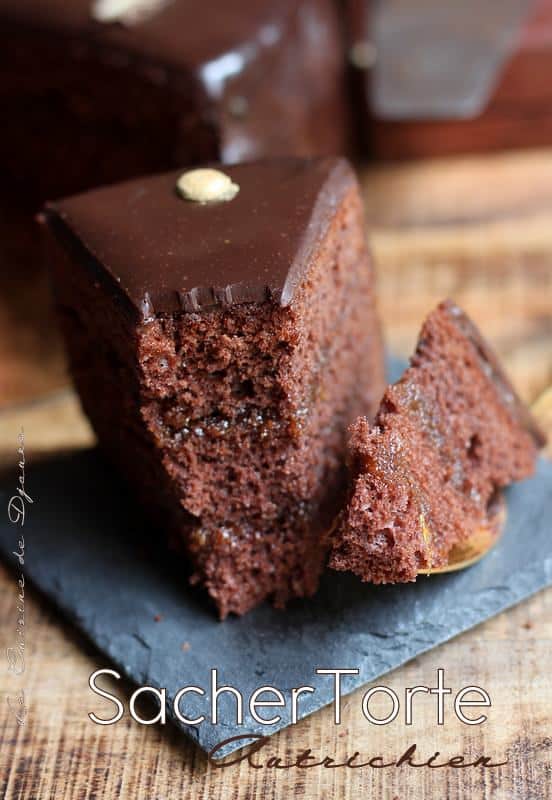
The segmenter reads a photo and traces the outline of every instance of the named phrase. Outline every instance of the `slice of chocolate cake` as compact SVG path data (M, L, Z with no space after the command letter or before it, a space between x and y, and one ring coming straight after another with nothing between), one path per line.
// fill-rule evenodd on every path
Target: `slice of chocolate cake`
M244 612L268 597L281 606L291 597L313 594L327 557L330 522L344 500L343 468L347 427L359 413L373 414L383 391L382 349L374 308L373 274L366 246L362 206L355 177L344 159L329 158L310 160L289 159L238 165L225 169L166 174L95 191L51 205L44 216L63 247L54 246L51 259L56 294L76 385L102 446L136 490L136 499L147 508L157 530L170 532L173 544L189 556L195 580L206 587L222 615Z
M402 378L386 390L373 427L366 418L359 418L351 428L350 457L352 484L350 500L335 533L330 564L334 569L353 572L367 582L386 583L414 581L419 571L446 566L450 551L480 528L494 524L497 495L502 487L532 474L538 447L543 444L543 437L506 378L495 357L469 318L454 303L447 301L438 306L424 324L411 365Z

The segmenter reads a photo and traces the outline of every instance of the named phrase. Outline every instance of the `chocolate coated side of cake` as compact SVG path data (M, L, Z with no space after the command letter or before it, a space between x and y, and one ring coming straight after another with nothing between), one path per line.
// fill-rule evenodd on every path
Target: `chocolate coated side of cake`
M244 612L269 596L278 604L314 592L329 549L327 533L344 493L343 466L347 425L361 412L373 414L382 390L382 353L374 306L373 277L366 247L362 208L354 175L341 159L239 165L225 170L241 189L232 202L204 206L185 202L174 194L175 174L98 192L61 203L48 216L64 245L51 260L59 306L76 384L105 451L130 481L158 529L169 531L173 546L188 556L194 579L206 587L222 615ZM149 211L167 202L165 225L150 226ZM112 208L121 204L128 223L119 225ZM157 263L157 278L149 269ZM193 284L200 275L204 285Z
M425 321L411 365L400 380L386 390L373 427L367 419L359 418L351 428L350 452L352 481L349 503L335 534L330 564L334 569L352 571L366 581L389 583L415 580L418 570L446 565L450 549L480 527L491 524L494 503L500 488L531 475L542 437L525 407L521 404L496 359L473 324L459 308L449 301L442 303Z

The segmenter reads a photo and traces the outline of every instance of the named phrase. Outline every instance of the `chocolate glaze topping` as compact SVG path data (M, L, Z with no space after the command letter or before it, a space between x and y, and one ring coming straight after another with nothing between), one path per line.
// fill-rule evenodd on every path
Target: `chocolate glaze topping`
M70 246L84 248L82 260L127 299L141 318L146 320L155 313L179 311L196 312L208 307L271 299L282 306L290 304L312 252L347 189L354 185L355 177L347 162L342 158L281 159L220 168L241 188L236 197L228 202L201 204L182 199L175 189L181 171L141 179L93 191L48 205L45 218Z

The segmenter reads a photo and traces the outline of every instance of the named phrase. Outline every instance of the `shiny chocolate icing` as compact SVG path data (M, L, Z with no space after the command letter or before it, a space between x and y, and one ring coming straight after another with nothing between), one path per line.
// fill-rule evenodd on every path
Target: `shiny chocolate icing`
M181 171L141 179L93 191L48 205L44 218L67 246L78 249L81 263L110 284L118 294L122 294L141 318L146 320L156 313L179 311L196 312L211 306L270 300L282 306L291 304L297 287L313 253L346 191L356 184L354 174L345 159L329 157L314 159L279 159L220 168L241 188L231 201L200 204L185 200L177 193L176 183Z

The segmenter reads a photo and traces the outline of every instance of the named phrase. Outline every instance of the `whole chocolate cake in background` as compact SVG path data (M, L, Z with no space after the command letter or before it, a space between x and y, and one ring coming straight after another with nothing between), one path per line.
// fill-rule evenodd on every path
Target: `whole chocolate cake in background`
M415 580L419 571L445 566L452 547L466 541L475 531L494 525L500 488L533 474L537 451L545 442L530 414L518 398L491 350L468 317L453 302L445 301L430 315L423 326L411 365L400 380L386 390L373 426L367 418L359 418L351 428L350 459L352 477L349 504L335 533L330 566L338 570L354 572L366 582L393 583Z
M98 190L50 205L45 218L61 246L52 241L51 262L59 310L75 382L103 448L136 490L136 498L148 508L156 530L171 530L173 544L192 560L194 579L206 587L222 615L243 613L269 596L279 606L292 597L313 594L327 558L331 523L344 498L344 461L347 427L360 413L373 415L383 391L382 349L374 305L373 276L365 238L362 204L354 175L344 159L329 158L309 160L287 159L238 165L216 172L169 173ZM221 194L204 194L213 185Z
M0 330L10 330L16 318L29 346L29 360L33 349L45 356L45 343L55 349L54 322L46 313L48 301L34 216L46 200L145 174L210 160L232 162L266 156L331 154L347 151L348 129L342 37L336 8L331 0L229 0L199 3L195 0L0 0L0 105L3 114L0 129L0 272L9 274L9 280L0 277ZM14 375L2 375L11 359L1 348L0 386ZM55 352L47 366L50 375L60 373ZM31 280L35 289L22 311L22 299ZM13 400L25 392L13 386ZM34 326L31 308L40 308Z
M8 189L27 204L161 169L209 160L232 162L266 156L332 154L346 149L344 79L341 34L332 0L227 0L223 3L181 0L0 0L0 29L2 37L0 98L4 117L1 132L3 193Z

